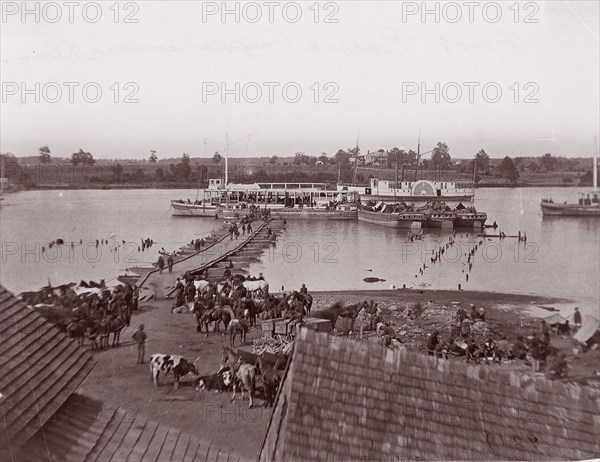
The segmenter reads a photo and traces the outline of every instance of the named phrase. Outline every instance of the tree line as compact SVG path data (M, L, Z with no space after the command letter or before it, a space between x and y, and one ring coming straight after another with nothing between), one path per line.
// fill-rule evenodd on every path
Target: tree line
M250 159L230 159L229 172L230 181L243 182L282 182L287 181L352 182L365 183L369 177L380 176L373 169L390 169L407 168L416 172L434 172L441 176L452 172L473 177L477 183L486 178L501 178L514 185L521 179L540 173L585 172L579 179L582 184L591 183L592 174L588 167L589 159L559 157L548 153L538 157L505 157L501 159L492 159L484 149L480 149L471 159L453 160L447 143L439 141L432 150L420 153L412 149L392 148L388 150L382 149L364 155L358 146L338 150L332 157L324 152L319 156L296 152L293 158L283 158L273 155L264 163L249 166ZM210 159L191 158L186 152L168 164L158 158L157 151L151 150L147 160L134 162L134 167L116 162L109 167L113 174L109 182L203 183L214 177L224 178L224 157L216 151ZM85 168L96 165L96 161L91 153L81 148L72 154L69 160L73 167ZM41 164L51 164L53 160L49 146L39 148L38 159ZM13 171L5 166L19 163L11 154L3 154L1 158L4 171ZM368 155L379 155L383 162L376 166L365 165ZM92 182L101 180L89 174L87 180ZM565 182L573 180L564 177Z

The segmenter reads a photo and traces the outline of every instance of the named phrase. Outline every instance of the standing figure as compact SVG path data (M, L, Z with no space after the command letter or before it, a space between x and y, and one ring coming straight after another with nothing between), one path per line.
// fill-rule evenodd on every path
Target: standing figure
M145 325L141 324L138 329L133 335L133 338L136 343L138 347L138 353L137 364L144 364L145 345L146 339L147 341L147 336L144 330L144 326Z

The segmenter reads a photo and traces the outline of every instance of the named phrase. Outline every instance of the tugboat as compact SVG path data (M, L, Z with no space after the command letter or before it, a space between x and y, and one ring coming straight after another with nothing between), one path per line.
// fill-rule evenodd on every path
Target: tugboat
M541 208L543 216L571 216L600 217L600 195L598 189L597 177L598 163L598 151L593 159L593 191L586 193L581 193L577 204L570 204L566 202L562 204L554 203L552 199L542 199Z

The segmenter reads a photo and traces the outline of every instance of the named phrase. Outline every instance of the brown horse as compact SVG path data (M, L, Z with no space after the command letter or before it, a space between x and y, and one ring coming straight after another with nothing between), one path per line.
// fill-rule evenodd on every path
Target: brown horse
M232 318L231 314L227 310L220 308L215 308L207 311L201 316L200 323L204 324L206 328L206 336L208 336L208 323L214 322L213 332L220 332L220 323L223 322L226 331Z
M257 364L259 368L262 380L265 398L264 407L273 407L278 389L282 381L283 372L274 367L272 368L264 363L261 354L257 359ZM279 364L279 359L277 361Z
M354 323L359 311L365 306L365 302L353 304L353 305L344 306L340 300L327 308L320 310L313 311L313 317L321 319L326 319L330 321L333 329L335 329L336 322L339 317L350 319L352 323L350 331L354 329Z

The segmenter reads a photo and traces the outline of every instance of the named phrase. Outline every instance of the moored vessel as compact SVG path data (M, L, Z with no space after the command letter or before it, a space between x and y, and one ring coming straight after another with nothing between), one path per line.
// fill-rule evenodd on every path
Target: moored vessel
M424 214L411 211L407 211L405 207L398 205L384 204L382 201L373 206L363 206L358 209L358 220L364 222L392 228L415 229L420 229L426 218Z
M350 191L358 193L362 202L371 201L389 203L396 203L401 202L418 207L430 203L443 202L451 206L456 206L460 203L473 203L475 194L473 184L468 182L434 181L424 180L396 182L372 178L369 185L353 185L337 184L338 191Z
M551 198L547 199L542 199L541 204L541 208L543 216L555 216L574 217L578 216L589 217L600 217L600 194L598 190L598 151L596 146L596 152L593 161L593 191L586 193L580 193L578 203L562 203L564 204L555 203Z

